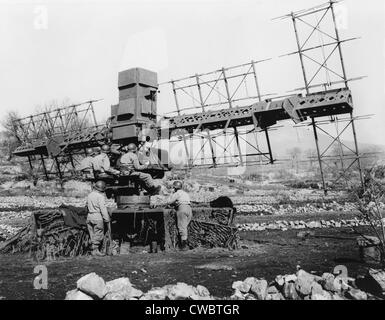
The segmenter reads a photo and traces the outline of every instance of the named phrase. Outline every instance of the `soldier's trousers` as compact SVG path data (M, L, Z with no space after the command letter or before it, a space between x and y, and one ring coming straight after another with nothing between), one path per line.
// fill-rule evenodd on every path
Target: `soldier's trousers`
M143 184L144 188L148 191L153 188L154 188L154 183L152 178L150 174L145 173L136 171L135 171L130 174L131 177L135 177L139 179Z
M192 218L192 210L190 205L180 205L177 209L177 214L176 212L177 218L177 225L181 240L187 240L188 236L188 226Z
M94 250L99 248L103 240L104 236L104 224L103 220L87 220L87 227L89 232L92 249Z

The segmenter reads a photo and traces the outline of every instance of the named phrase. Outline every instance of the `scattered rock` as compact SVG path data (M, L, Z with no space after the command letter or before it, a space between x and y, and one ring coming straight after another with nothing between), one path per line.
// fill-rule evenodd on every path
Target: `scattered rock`
M267 294L275 294L279 293L279 289L278 291L277 287L273 286L271 286L267 288Z
M295 287L295 284L291 282L287 282L283 287L283 296L288 300L298 300L299 298L298 294Z
M77 288L83 292L93 297L98 297L96 298L102 299L107 293L106 285L103 279L100 277L95 273L91 273L84 276L77 281Z
M283 276L279 275L275 278L275 283L280 287L281 287L285 284L285 280Z
M297 280L297 276L294 274L290 274L292 275L285 275L284 278L285 283L293 282L293 283Z
M118 293L117 293L111 292L113 293L107 293L105 297L104 296L104 300L126 300L124 296L122 294Z
M314 295L322 295L324 291L321 285L316 282L313 282L311 285L311 293L312 297Z
M268 284L266 280L260 279L262 280L255 279L254 283L251 285L250 292L254 294L258 300L263 300L265 299L267 294L267 290Z
M332 300L345 300L345 298L344 298L338 294L336 293L332 296Z
M251 285L242 281L237 281L232 284L232 289L238 290L243 293L248 293L250 291Z
M266 296L266 300L273 300L277 301L278 300L285 300L285 299L281 293L278 293L274 294L269 294Z
M199 285L196 287L197 293L200 297L206 297L210 296L210 294L209 290L205 287L201 285Z
M351 288L349 291L347 291L346 295L350 298L354 300L366 300L368 299L368 295L364 292L358 289Z
M297 273L297 279L295 283L295 286L297 291L304 296L310 295L311 293L312 284L314 283L314 277L310 274L303 270L299 270Z
M234 294L229 298L232 300L245 300L246 296L246 295L241 292L237 289L236 288Z
M329 292L322 290L322 292L320 293L312 294L311 296L311 300L332 300L332 296Z
M191 286L184 283L178 283L175 285L173 285L169 287L167 294L167 298L171 300L183 300L188 299L198 293L194 290L195 288Z
M335 277L333 274L329 273L324 273L322 276L322 285L325 290L335 292L340 292L341 290L341 284L337 281L335 281Z
M155 287L157 288L153 288L142 296L140 299L141 300L165 300L167 296L167 289L165 288L159 288Z
M245 296L245 300L260 300L258 299L252 294L246 294Z
M123 292L128 289L131 289L132 285L129 279L130 278L119 278L114 280L113 280L106 283L106 287L107 293Z
M66 295L65 300L93 300L93 298L88 295L77 289L73 289L75 290L68 291Z

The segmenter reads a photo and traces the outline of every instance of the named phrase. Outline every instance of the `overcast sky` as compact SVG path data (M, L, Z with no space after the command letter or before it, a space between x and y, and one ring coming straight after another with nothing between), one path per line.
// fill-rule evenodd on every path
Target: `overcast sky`
M106 118L110 111L110 105L118 102L117 75L120 70L137 66L151 69L158 72L159 82L233 65L266 58L275 58L260 66L260 79L263 92L283 92L303 85L298 57L278 59L278 56L296 49L291 21L270 21L274 17L322 3L324 0L227 0L184 1L178 0L142 1L8 1L0 0L0 87L1 97L0 118L9 110L16 110L25 117L33 112L36 106L51 100L81 102L91 99L105 99L95 105L98 119ZM342 16L341 31L342 38L361 36L360 40L343 45L348 77L354 77L364 75L369 77L352 84L356 115L376 114L375 118L357 124L359 140L363 142L384 144L385 130L384 122L385 116L385 2L381 0L366 1L346 0L337 11ZM169 98L169 87L161 87L158 108L160 114L173 110L174 106Z

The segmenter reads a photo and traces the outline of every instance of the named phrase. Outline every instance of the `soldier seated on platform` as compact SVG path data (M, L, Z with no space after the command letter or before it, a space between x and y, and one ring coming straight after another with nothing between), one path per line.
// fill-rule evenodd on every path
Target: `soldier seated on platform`
M94 179L93 166L92 162L93 160L93 153L94 153L92 148L87 148L86 151L86 156L80 163L79 167L79 171L81 171L84 180L92 180Z
M95 175L95 178L101 177L109 175L119 175L120 171L113 169L110 164L110 160L107 154L111 151L109 145L103 145L99 154L94 157L92 161L93 170Z
M148 167L145 165L140 165L138 157L136 153L137 151L137 146L133 143L131 143L126 147L127 153L122 156L120 160L120 165L122 170L127 176L132 177L138 178L142 183L144 187L150 194L154 195L159 193L161 189L161 186L156 186L153 181L151 175L137 170L143 170Z

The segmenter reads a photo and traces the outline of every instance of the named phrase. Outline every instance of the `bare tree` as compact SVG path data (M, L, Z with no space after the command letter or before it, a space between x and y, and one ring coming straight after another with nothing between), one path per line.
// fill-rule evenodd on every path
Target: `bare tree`
M375 178L377 176L384 177L385 166L378 166L366 171L365 176L365 184L364 188L358 188L355 192L357 199L358 208L360 212L359 217L369 224L371 232L374 237L378 242L376 246L380 253L381 264L385 267L385 223L383 206L385 195L385 190L383 180ZM369 243L374 244L371 238L361 234L362 237ZM354 230L359 234L358 230Z
M6 150L8 160L12 160L13 152L22 142L22 138L19 136L14 124L15 120L20 118L19 114L15 111L8 111L5 117L0 123L3 129L2 134L3 138L0 143L2 148Z
M301 158L302 151L299 147L295 147L293 148L287 150L287 151L292 161L292 168L296 167L296 173L298 173L299 169L299 162Z
M305 151L305 156L309 159L310 167L311 168L313 167L314 163L317 159L317 151L314 149L309 149Z

